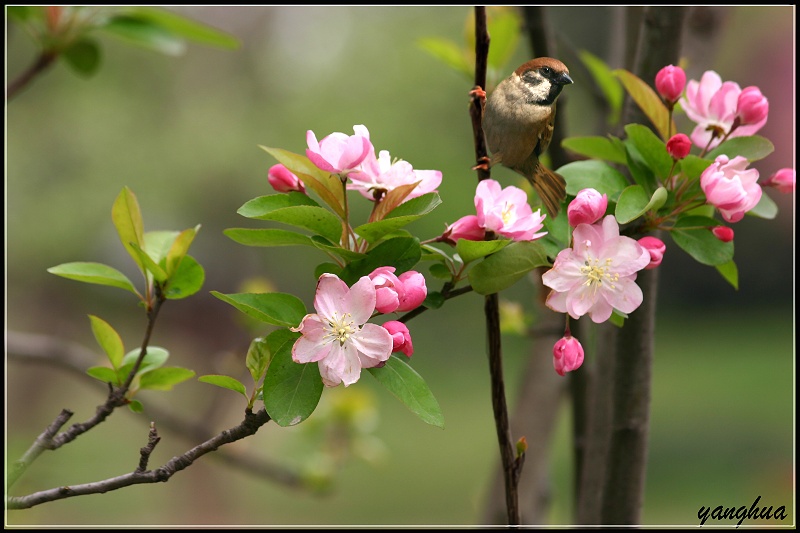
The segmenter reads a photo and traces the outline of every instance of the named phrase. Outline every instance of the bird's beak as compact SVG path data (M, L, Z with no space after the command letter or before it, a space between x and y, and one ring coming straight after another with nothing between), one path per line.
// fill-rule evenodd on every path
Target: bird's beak
M562 74L559 81L560 81L561 85L565 85L574 83L570 76L568 74L564 73L565 74Z

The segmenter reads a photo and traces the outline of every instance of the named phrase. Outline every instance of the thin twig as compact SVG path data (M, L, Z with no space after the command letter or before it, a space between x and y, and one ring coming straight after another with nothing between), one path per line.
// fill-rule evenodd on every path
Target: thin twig
M88 376L86 369L95 364L100 355L79 344L67 342L62 339L45 335L7 331L7 356L9 361L24 364L32 364L52 366L69 372L77 376L84 382L104 386L101 382ZM223 450L213 455L214 459L225 463L228 467L287 486L296 488L303 486L303 480L295 471L284 466L251 455L233 454ZM160 428L165 429L187 441L200 442L210 438L215 434L206 423L197 423L186 421L172 413L148 402L146 411L149 419L158 421ZM66 420L51 432L54 436ZM10 484L13 466L8 478Z
M180 456L175 457L162 466L154 470L136 470L130 473L96 482L84 484L58 487L24 496L6 498L6 505L8 510L25 509L45 503L72 497L94 494L100 494L138 484L166 482L175 474L188 467L205 454L212 452L223 446L253 435L264 425L270 421L269 416L263 408L257 413L247 410L243 421L237 426L222 432L218 435L189 450ZM155 446L152 431L147 445Z
M7 86L6 93L6 101L10 100L29 84L34 78L44 72L47 68L51 66L57 58L58 54L52 51L46 51L41 53L30 67L21 74Z

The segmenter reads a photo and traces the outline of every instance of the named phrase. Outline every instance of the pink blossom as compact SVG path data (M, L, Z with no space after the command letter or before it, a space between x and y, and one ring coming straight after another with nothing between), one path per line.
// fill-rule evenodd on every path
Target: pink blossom
M680 99L680 103L689 118L697 124L691 135L694 144L701 147L711 149L717 146L727 133L731 137L754 135L766 122L766 116L760 122L741 125L734 129L734 123L738 115L739 97L742 91L738 83L727 81L723 83L720 76L716 72L709 70L704 73L700 81L690 80L686 88L685 97Z
M782 193L789 194L794 193L796 184L796 174L795 169L789 168L784 168L779 170L762 183L762 187L767 186L775 188Z
M662 98L669 103L674 103L679 99L684 89L686 82L686 74L682 68L672 65L668 65L660 70L657 74L655 80L656 89Z
M447 227L445 231L439 239L455 245L459 239L478 241L485 239L485 229L479 225L477 215L468 215L459 219L455 222Z
M478 219L478 223L481 227L517 241L527 241L537 239L543 236L548 232L537 233L543 226L544 217L538 209L534 214L527 201L527 194L521 189L511 186L501 190L500 184L494 180L483 180L478 184L474 200Z
M382 326L388 331L392 338L393 342L392 352L403 352L407 357L411 357L413 353L413 345L409 330L404 323L397 321L387 321Z
M608 203L608 199L606 194L601 194L596 190L592 188L587 188L578 192L577 196L570 202L567 209L568 219L570 226L575 227L582 223L591 224L600 219L605 213Z
M712 234L718 239L723 242L731 242L734 238L734 230L726 226L720 226L722 225L711 228Z
M670 138L666 144L666 149L669 155L675 160L680 160L685 158L690 152L692 145L692 143L688 136L682 133L678 133Z
M398 277L394 274L396 267L385 266L375 269L369 276L376 290L376 310L380 313L385 314L393 312L403 312L412 310L421 305L427 295L427 290L424 276L416 271L409 271L402 274Z
M271 186L278 192L284 192L298 191L305 194L305 187L302 181L298 177L282 164L276 164L269 169L268 174L268 180Z
M400 186L417 183L416 187L407 195L404 202L430 192L436 192L436 188L442 183L442 171L430 170L414 170L411 164L403 160L392 161L389 152L385 151L380 151L378 159L374 156L374 152L368 155L361 165L359 170L350 174L351 183L347 189L356 190L369 200L376 200L381 198L390 191Z
M743 218L745 213L757 205L762 195L762 190L758 182L759 172L756 168L746 169L749 161L742 156L737 156L732 159L725 155L720 155L702 174L700 178L700 184L708 203L716 207L727 222L732 223L737 222Z
M575 338L568 334L555 343L553 350L553 362L555 370L559 375L564 376L566 372L574 371L580 367L584 360L584 350L580 342Z
M666 246L663 241L655 237L649 236L645 236L638 240L639 244L650 254L650 262L644 269L653 269L660 265L663 259L664 254L666 250Z
M546 305L555 311L565 313L576 319L587 313L596 324L608 320L614 308L624 313L630 313L641 304L643 297L642 290L635 284L636 274L650 264L650 254L636 240L619 234L619 226L613 215L608 215L599 224L581 224L573 231L573 247L561 251L557 256L553 267L542 276L543 283L552 290L546 299Z
M767 98L763 96L759 88L755 86L751 86L743 89L738 98L737 105L737 115L740 121L740 126L759 124L763 125L767 120L769 110L769 106Z
M370 278L363 277L350 288L334 274L323 274L318 281L314 303L316 314L306 314L298 327L290 330L303 334L292 346L292 359L298 363L318 362L320 372L324 385L334 387L343 382L346 387L358 381L362 368L370 368L378 366L390 357L394 341L388 331L379 325L367 323L375 308L376 296L375 289Z
M308 147L306 154L311 162L320 169L331 173L346 174L357 168L374 149L369 139L369 131L362 125L357 125L353 127L355 135L351 136L338 132L332 133L318 142L314 132L310 130L307 131L307 141Z

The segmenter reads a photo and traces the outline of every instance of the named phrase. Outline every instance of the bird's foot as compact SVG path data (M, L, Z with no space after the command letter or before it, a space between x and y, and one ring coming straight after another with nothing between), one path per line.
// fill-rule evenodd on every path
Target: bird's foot
M486 100L486 92L479 86L475 86L475 88L468 93L472 97L477 97L482 100Z
M474 171L481 170L488 171L490 166L490 157L484 156L478 159L478 164L471 168Z

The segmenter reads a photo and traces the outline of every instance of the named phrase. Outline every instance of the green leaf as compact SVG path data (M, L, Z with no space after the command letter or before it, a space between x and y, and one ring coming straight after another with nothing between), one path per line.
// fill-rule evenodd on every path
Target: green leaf
M761 218L772 220L778 215L778 207L774 201L762 190L762 195L757 205L749 211L746 214L755 216Z
M637 124L630 124L624 127L628 141L633 143L644 162L653 173L663 182L668 176L673 164L673 159L667 152L665 143L661 140L647 127Z
M429 271L433 277L447 281L451 280L453 277L453 275L449 269L443 264L439 263L435 263L429 267Z
M383 220L362 225L358 227L354 230L358 235L371 243L375 243L380 239L429 213L442 203L438 194L434 193L428 193L407 201L401 204L390 212Z
M247 400L248 398L245 386L235 378L223 375L205 375L198 378L198 381L210 384L237 392L243 395Z
M614 78L613 73L605 62L596 56L585 50L579 50L579 57L591 74L595 82L605 97L610 109L608 120L609 125L616 124L619 120L620 115L624 98L624 92L618 80Z
M139 376L160 367L165 363L169 356L168 351L163 348L154 346L149 346L147 351L137 372ZM129 374L140 354L140 349L138 348L129 352L123 357L122 366L117 370L117 375L121 377L120 383Z
M733 260L734 250L733 242L724 243L715 237L709 229L720 224L715 219L698 216L685 216L678 219L670 234L677 245L700 263L711 266L722 265Z
M258 294L252 293L224 294L211 290L211 294L223 301L235 307L247 315L267 323L279 326L292 327L298 326L306 313L305 305L300 299L290 294L280 293L264 293Z
M86 372L89 376L105 383L110 383L117 386L121 385L121 381L119 381L118 376L114 369L103 366L96 366L94 367L90 367Z
M305 156L299 155L282 149L266 147L259 145L259 147L267 152L282 164L302 179L307 188L313 191L343 219L345 218L344 201L344 192L341 181L338 176L333 175L318 168Z
M184 17L165 9L150 7L135 7L132 12L139 18L157 25L174 34L198 43L228 49L234 49L239 47L240 43L237 38L220 30Z
M571 232L566 209L561 209L555 219L551 216L546 217L544 221L544 226L548 233L542 240L548 238L552 241L558 244L558 250L568 247ZM548 251L548 256L555 257L556 253L551 255Z
M648 196L642 185L634 185L625 189L619 197L616 207L615 216L620 224L626 224L638 218L650 210L655 211L662 207L668 198L668 191L663 187L659 187L652 196Z
M96 316L89 315L90 320L93 333L98 343L108 357L114 369L116 369L121 365L124 354L124 347L122 339L110 324Z
M586 188L594 188L601 194L607 194L610 201L615 201L621 191L629 185L628 180L619 172L605 162L590 160L570 163L559 168L557 172L565 178L567 193L572 196L576 196L580 191Z
M316 408L324 386L320 375L318 363L299 364L293 361L291 352L294 341L299 338L299 334L290 332L292 338L287 338L285 334L281 334L282 343L275 352L264 379L264 406L270 416L279 426L284 427L296 425L310 416Z
M570 137L562 141L562 147L575 153L591 158L604 160L620 164L625 164L627 160L623 146L610 138L598 136L590 136L588 137Z
M445 300L443 295L439 292L429 292L423 302L423 306L429 309L438 309L444 304Z
M163 283L167 278L167 272L159 266L145 250L142 249L138 244L132 243L131 247L137 255L140 263L144 266L146 272L150 273L156 281Z
M198 292L202 287L204 282L205 276L203 267L190 255L185 255L179 264L177 269L168 280L164 288L164 296L168 299L172 300L185 298Z
M501 250L485 259L471 268L468 275L469 280L474 290L479 294L486 295L496 293L511 286L533 269L542 266L550 266L544 246L535 241L522 241L512 243Z
M257 385L263 377L266 370L270 362L271 357L271 353L269 348L269 344L266 338L258 337L251 341L246 357L246 366L250 372L251 376Z
M706 158L713 161L718 155L727 155L731 160L736 156L743 156L751 162L760 160L771 154L774 150L774 146L768 139L755 135L753 136L747 136L730 138L707 154Z
M223 231L223 233L237 243L249 246L258 246L269 247L298 245L315 246L309 236L289 230L277 229L257 229L231 228Z
M136 245L140 248L144 246L143 234L144 234L142 217L140 208L136 196L128 187L124 187L114 202L112 209L112 220L116 228L123 245L136 263L143 275L146 270L139 254L133 246Z
M669 113L666 107L659 96L648 84L632 73L623 69L613 70L613 74L618 77L629 94L634 101L655 127L664 142L670 138L670 133L677 131L674 121L670 120Z
M62 56L70 67L78 74L84 77L91 77L98 69L100 64L101 56L100 49L96 42L90 39L82 38L72 44L62 52Z
M177 367L161 367L143 374L140 379L139 386L140 389L145 389L166 391L171 390L177 384L190 379L196 375L194 371L185 368Z
M319 279L322 274L327 273L333 274L340 278L342 267L337 264L325 262L318 265L317 266L314 271L314 279Z
M178 231L150 231L143 234L143 240L144 242L143 249L154 263L159 264L166 258L171 248L174 244L180 234Z
M101 29L131 44L153 50L167 55L174 56L182 54L186 49L185 41L171 32L151 21L134 15L120 14L111 18Z
M136 413L140 413L144 412L144 408L142 403L140 401L133 399L135 400L131 400L128 404L129 409L133 412Z
M458 239L456 246L456 250L464 263L466 264L478 259L485 257L500 250L512 242L510 239L497 239L489 241L474 241L463 239ZM448 270L448 278L450 277Z
M417 44L420 48L441 61L451 68L468 76L472 76L473 72L473 64L464 51L457 45L451 41L441 38L430 37L418 39Z
M627 157L627 167L635 183L642 186L648 194L654 192L657 187L657 182L654 171L652 170L639 152L636 146L628 140L625 144Z
M337 244L333 243L327 239L319 236L312 236L311 241L312 245L317 248L328 253L336 255L347 261L354 261L365 258L366 254L352 251L344 248Z
M8 17L20 21L24 21L29 19L34 16L34 10L36 6L6 6L6 13Z
M63 264L47 269L47 272L66 278L89 283L111 286L127 290L139 296L139 294L129 279L123 274L112 267L100 263L88 262L74 262Z
M194 228L190 228L183 231L175 238L167 253L165 267L169 278L175 273L181 262L188 252L189 248L201 226L197 224Z
M731 261L715 266L717 270L723 277L727 281L732 285L735 290L738 290L738 269L734 261L732 259Z
M309 201L314 202L302 193L293 193L264 196L248 201L237 211L240 215L254 219L275 221L307 229L334 242L338 242L341 238L342 226L341 220L329 211L317 205L303 205L298 203L299 197L305 198Z
M692 155L689 155L679 162L680 170L684 173L686 178L690 180L697 180L702 175L703 171L711 165L712 161Z
M423 378L411 367L396 355L392 355L383 367L377 368L368 368L369 371L377 380L383 386L423 421L440 428L444 429L444 418L440 407Z
M396 268L395 274L398 275L408 270L417 264L421 256L421 248L418 239L411 237L399 237L383 241L367 254L365 258L352 262L344 268L340 277L350 286L363 276L367 275L377 268L383 266L392 266Z

